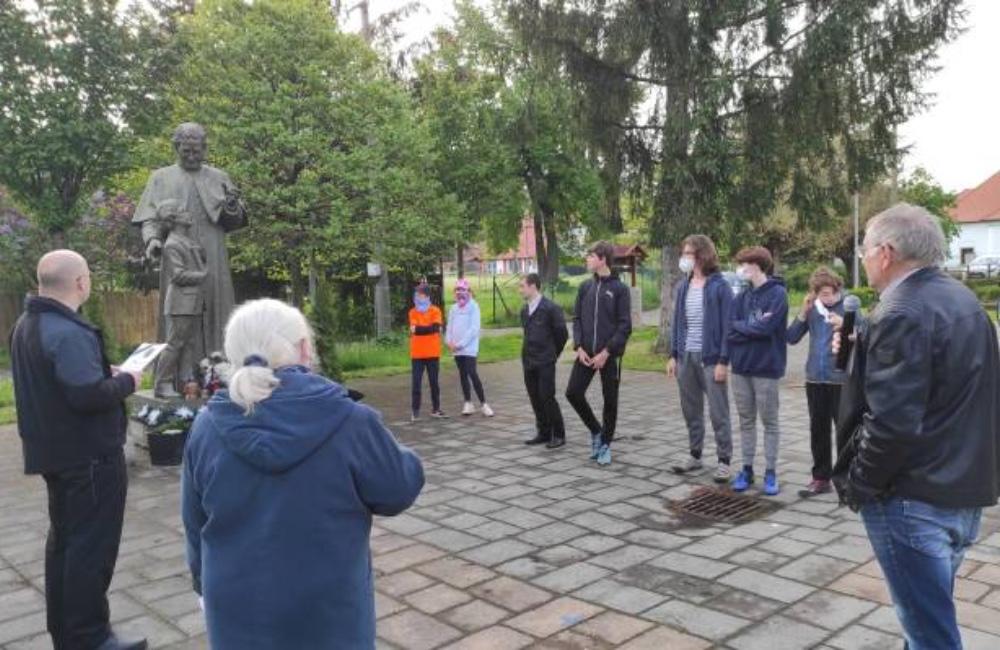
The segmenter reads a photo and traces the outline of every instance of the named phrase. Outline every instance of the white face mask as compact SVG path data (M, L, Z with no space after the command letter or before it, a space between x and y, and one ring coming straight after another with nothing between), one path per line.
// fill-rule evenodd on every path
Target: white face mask
M750 279L750 274L745 266L741 266L737 268L736 273L738 279L744 282L748 282Z
M678 265L681 272L685 274L690 274L694 270L695 264L694 260L690 257L683 256L679 260Z

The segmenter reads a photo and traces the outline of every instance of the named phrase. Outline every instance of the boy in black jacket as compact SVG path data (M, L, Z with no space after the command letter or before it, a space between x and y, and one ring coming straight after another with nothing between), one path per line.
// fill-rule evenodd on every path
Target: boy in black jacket
M522 360L525 384L536 419L536 436L524 443L530 445L545 444L551 450L565 445L565 429L560 407L556 399L556 363L568 339L568 334L562 308L541 294L541 281L537 273L529 273L521 282L521 293L526 303L521 312L521 321L524 332L522 351Z
M609 465L611 461L610 445L614 437L618 406L618 394L621 376L620 364L631 329L630 293L628 288L612 273L613 247L610 243L601 241L592 247L586 257L587 267L595 276L581 285L576 301L573 320L573 336L576 359L565 395L591 433L591 457L601 465ZM598 422L586 398L586 392L596 372L600 372L604 402L603 423Z

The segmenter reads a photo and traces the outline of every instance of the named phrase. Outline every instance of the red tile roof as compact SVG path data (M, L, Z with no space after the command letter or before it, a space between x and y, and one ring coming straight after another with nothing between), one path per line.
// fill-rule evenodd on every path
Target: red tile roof
M956 204L951 213L954 220L961 223L970 223L992 221L1000 221L1000 170L977 187L963 191L957 197Z

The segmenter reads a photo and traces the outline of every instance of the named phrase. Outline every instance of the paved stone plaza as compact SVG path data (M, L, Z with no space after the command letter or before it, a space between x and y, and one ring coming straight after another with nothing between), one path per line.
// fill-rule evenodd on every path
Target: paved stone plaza
M684 480L666 471L671 460L686 455L686 436L674 384L660 374L625 372L614 464L605 470L586 460L589 443L575 416L563 400L570 441L561 451L538 450L521 444L534 430L516 362L482 367L495 419L476 417L402 425L408 410L408 377L356 382L401 438L421 453L428 481L417 506L401 517L378 520L371 542L376 572L379 647L421 650L436 648L507 650L515 648L665 650L716 648L775 650L805 648L855 650L903 647L880 573L856 515L837 506L833 495L806 501L795 494L807 480L810 463L804 390L799 376L790 377L782 392L781 508L760 520L738 526L687 527L665 508L666 500L682 498L710 476ZM133 469L125 531L112 597L112 614L120 632L146 634L155 647L204 648L204 623L187 573L178 508L178 470ZM0 646L13 649L47 648L42 579L46 515L43 482L21 475L20 444L12 427L0 431ZM968 555L957 588L959 615L968 649L1000 649L1000 519L993 509L985 515L981 540ZM443 376L445 408L458 412L457 380L450 368ZM801 368L801 349L793 349L792 367ZM568 366L560 366L560 384L568 377ZM590 392L599 401L598 381Z

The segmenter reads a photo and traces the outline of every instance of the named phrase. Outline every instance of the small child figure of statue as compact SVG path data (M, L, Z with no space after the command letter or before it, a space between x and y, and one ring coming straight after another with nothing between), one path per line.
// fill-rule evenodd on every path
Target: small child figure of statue
M166 322L166 348L161 354L156 367L154 395L161 398L176 399L182 397L177 390L196 378L196 360L202 358L204 343L203 323L205 307L204 283L207 276L205 250L189 235L193 220L188 212L177 201L167 200L158 205L157 217L169 234L164 244L162 255L163 272L169 280L163 305Z

